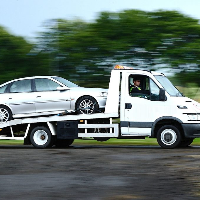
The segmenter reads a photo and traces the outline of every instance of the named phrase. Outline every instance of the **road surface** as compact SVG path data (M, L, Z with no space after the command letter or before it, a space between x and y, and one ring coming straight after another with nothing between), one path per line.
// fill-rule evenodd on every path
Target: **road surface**
M167 200L194 200L200 200L200 147L194 147L175 149L163 149L159 147L135 146L109 146L87 145L74 145L69 148L64 148L36 149L31 146L8 146L0 145L0 199L39 200L55 200L64 199L71 200L75 199L88 200L131 200L137 199L154 200L158 199Z

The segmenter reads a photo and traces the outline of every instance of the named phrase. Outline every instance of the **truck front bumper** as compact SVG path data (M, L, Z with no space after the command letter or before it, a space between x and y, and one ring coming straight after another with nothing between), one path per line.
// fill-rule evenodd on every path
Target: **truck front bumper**
M184 130L184 134L186 138L195 138L200 137L200 124L182 124L183 130Z

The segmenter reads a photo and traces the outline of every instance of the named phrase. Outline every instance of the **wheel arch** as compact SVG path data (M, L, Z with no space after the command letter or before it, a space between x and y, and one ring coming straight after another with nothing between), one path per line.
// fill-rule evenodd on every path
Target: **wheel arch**
M12 110L10 106L6 104L0 104L0 106L3 106L9 109L12 115L13 115L13 114Z
M180 119L173 117L160 117L162 118L158 118L153 124L151 132L151 137L155 138L157 137L157 133L160 127L164 126L165 125L173 125L178 128L182 136L184 136L184 131L182 125L182 121Z
M31 123L29 129L27 133L27 137L30 137L30 134L34 128L43 126L49 129L50 131L50 129L47 123L43 122L39 123Z

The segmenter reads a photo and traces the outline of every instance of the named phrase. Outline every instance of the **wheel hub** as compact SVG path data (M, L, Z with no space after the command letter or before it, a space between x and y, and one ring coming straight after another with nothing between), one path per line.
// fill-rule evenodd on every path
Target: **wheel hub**
M177 139L177 135L175 131L171 129L165 129L161 134L161 139L162 143L164 143L166 145L171 145L175 143Z
M41 140L45 140L45 135L41 135L40 139L41 137Z
M34 142L38 145L45 145L43 144L47 143L48 139L48 135L46 131L42 130L37 130L34 134L33 138Z
M166 133L164 137L165 141L169 142L170 141L171 141L173 137L172 136L170 133Z

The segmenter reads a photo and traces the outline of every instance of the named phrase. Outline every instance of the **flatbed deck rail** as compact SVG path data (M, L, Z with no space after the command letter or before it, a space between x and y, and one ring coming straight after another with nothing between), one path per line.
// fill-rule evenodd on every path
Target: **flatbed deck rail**
M39 117L35 117L16 119L7 122L1 123L0 124L0 129L4 130L2 129L9 127L10 129L11 136L9 137L4 135L0 135L0 139L7 139L22 140L27 137L31 124L33 124L46 123L50 130L52 134L52 135L56 135L56 132L54 124L58 122L67 121L79 121L81 120L85 122L82 124L78 124L78 129L84 129L84 132L79 132L77 137L118 137L119 131L118 132L119 129L118 124L113 124L112 122L112 118L114 117L118 117L118 113L96 113L94 114L89 114L69 115L65 115L61 116L55 115L51 116ZM26 130L23 137L17 136L16 137L13 131L13 127L19 125L23 125L21 124L26 125ZM97 119L105 119L105 118L109 119L111 123L107 124L87 124L88 120ZM97 131L101 129L108 129L109 131L105 133L103 133L99 131ZM96 130L92 132L87 130Z

